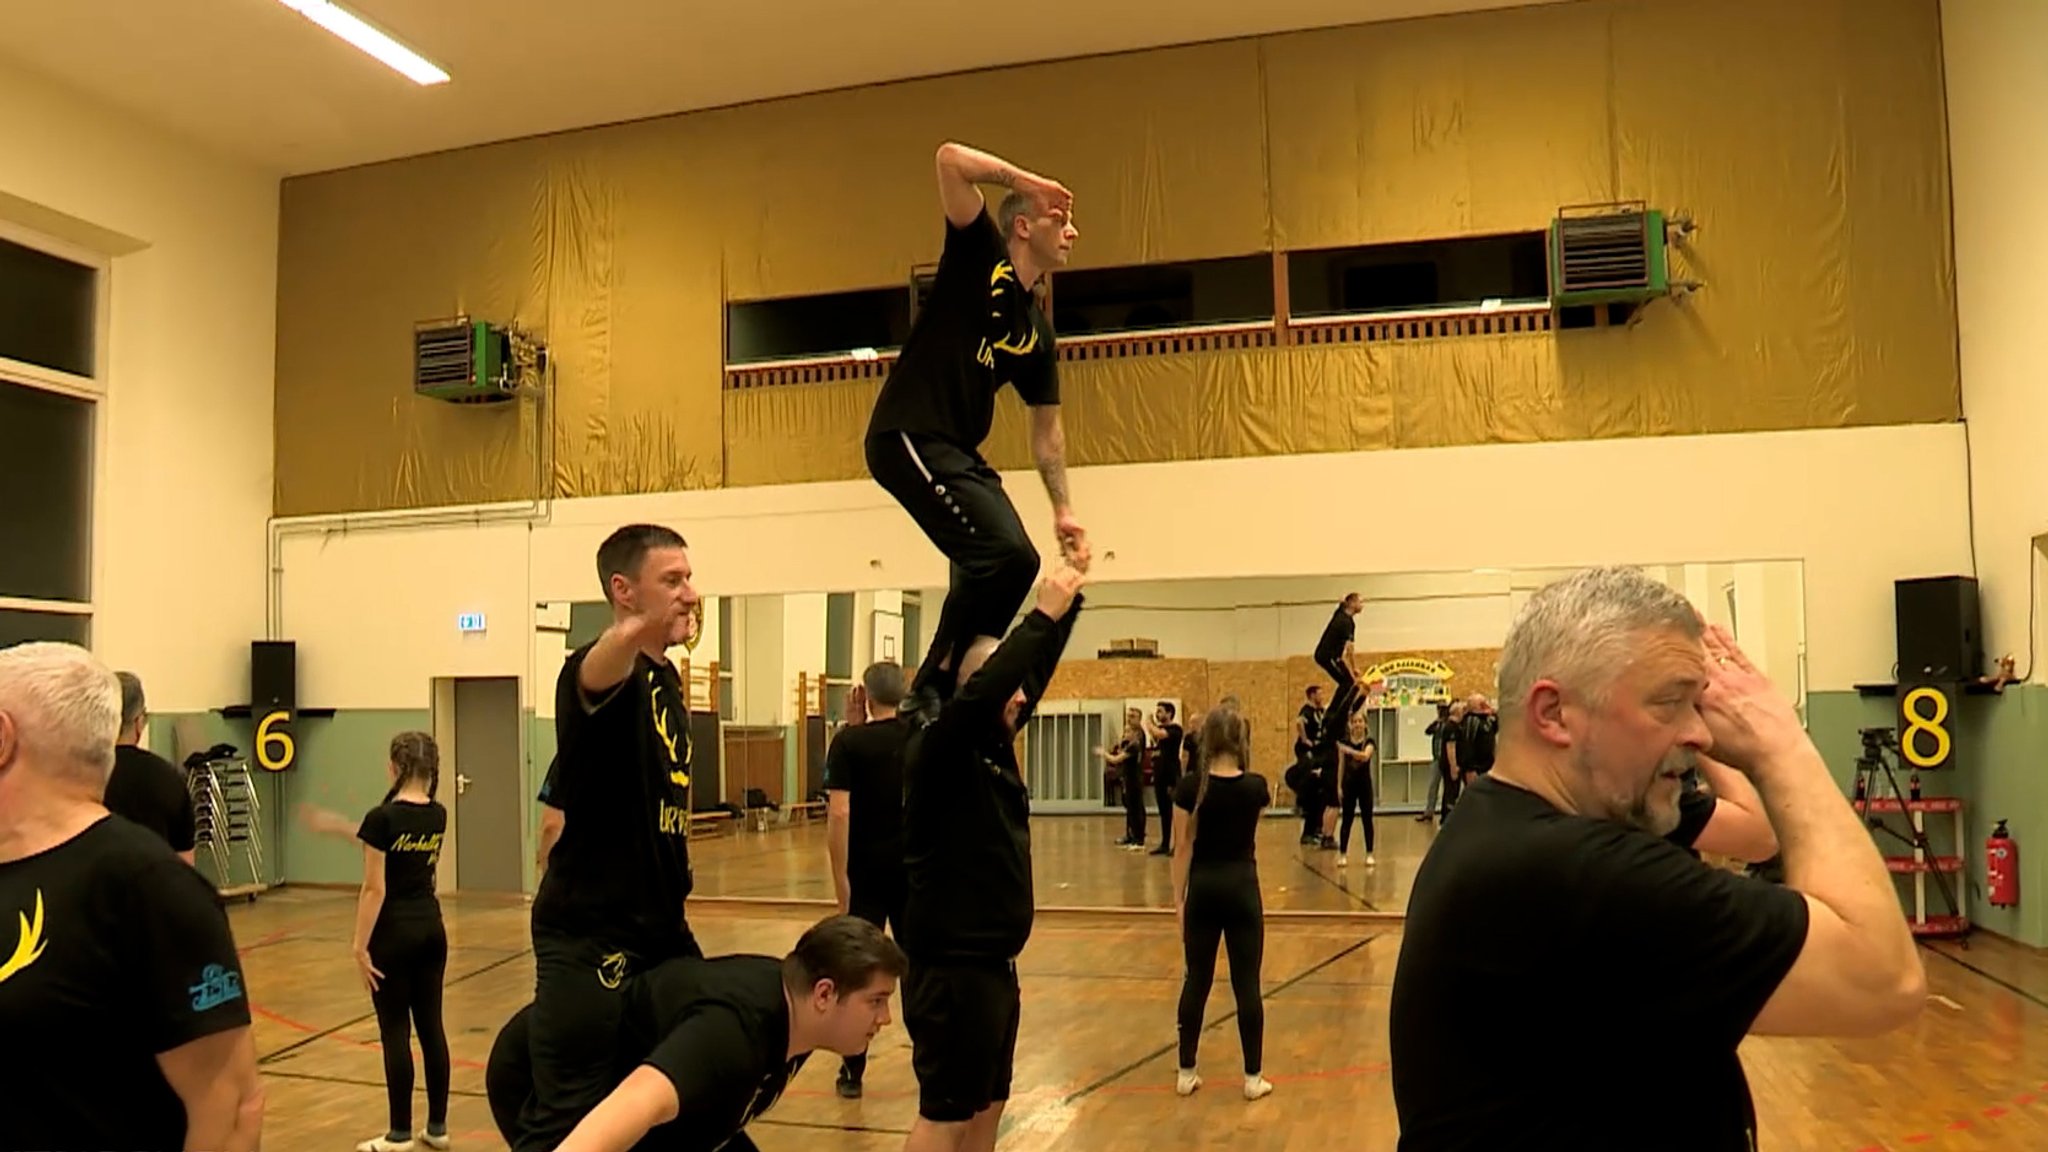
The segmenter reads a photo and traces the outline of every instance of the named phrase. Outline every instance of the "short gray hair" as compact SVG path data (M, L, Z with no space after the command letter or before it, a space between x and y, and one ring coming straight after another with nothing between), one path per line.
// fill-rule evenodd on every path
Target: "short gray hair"
M1599 567L1581 571L1536 591L1510 627L1500 658L1496 698L1502 713L1518 713L1537 680L1550 679L1599 701L1626 661L1628 642L1640 632L1669 629L1697 640L1704 630L1697 611L1683 595L1632 567Z
M144 688L139 676L131 672L121 671L116 673L121 692L121 727L124 732L146 713L147 706Z
M28 643L0 650L0 708L14 719L24 748L38 751L54 760L59 771L103 785L113 766L115 745L120 729L122 693L115 675L88 651L75 645L56 643Z
M906 695L904 669L895 661L880 661L870 665L863 674L862 685L868 700L878 706L892 708L899 706Z
M1000 202L997 212L997 223L1006 242L1013 238L1016 220L1030 217L1033 206L1031 200L1023 192L1012 190L1005 195Z

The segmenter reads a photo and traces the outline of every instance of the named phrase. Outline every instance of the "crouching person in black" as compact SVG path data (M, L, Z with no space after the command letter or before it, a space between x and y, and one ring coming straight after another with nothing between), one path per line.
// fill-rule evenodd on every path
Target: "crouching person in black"
M1003 1107L1008 1099L1019 1023L1019 990L1015 961L1029 938L1033 916L1028 793L1014 752L1014 740L1055 672L1081 606L1082 574L1064 566L1043 581L1035 607L998 647L986 638L976 641L960 664L958 690L912 738L906 752L905 842L908 897L901 938L910 961L902 1005L920 1091L919 1114L905 1152L987 1152L993 1148Z
M786 957L743 955L671 959L631 979L624 995L616 1085L559 1146L560 1152L754 1152L744 1127L773 1106L812 1051L823 1049L851 1057L864 1051L880 1028L890 1022L889 1002L906 967L903 955L879 928L857 917L837 914L811 927ZM491 1108L508 1143L516 1143L521 1102L532 1086L527 1038L530 1005L512 1017L495 1042L485 1077Z

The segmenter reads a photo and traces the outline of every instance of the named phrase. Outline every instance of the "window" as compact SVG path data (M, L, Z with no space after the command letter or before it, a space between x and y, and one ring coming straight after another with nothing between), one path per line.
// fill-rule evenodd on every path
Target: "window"
M1549 296L1545 233L1533 232L1458 239L1292 252L1288 256L1289 310L1292 317L1344 316L1389 311L1477 307L1491 300L1506 303L1546 302Z
M846 356L860 349L892 349L901 347L910 331L911 293L907 287L899 287L727 304L727 363L742 364L812 357Z
M0 239L0 357L83 377L96 376L98 270L6 239Z
M90 601L90 541L95 403L71 395L0 381L0 522L6 525L4 546L0 546L0 597L79 602Z
M49 611L9 608L0 608L0 648L28 642L45 641L65 642L83 647L89 645L91 616L85 613Z
M1062 272L1054 276L1052 302L1054 328L1062 337L1217 324L1271 321L1275 314L1272 255L1263 253L1256 255L1174 263Z

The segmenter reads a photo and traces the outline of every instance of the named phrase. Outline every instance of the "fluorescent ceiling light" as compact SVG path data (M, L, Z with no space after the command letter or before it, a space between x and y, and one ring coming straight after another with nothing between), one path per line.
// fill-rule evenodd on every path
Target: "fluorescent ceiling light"
M451 79L446 72L354 14L327 0L280 0L280 2L422 86L444 83Z

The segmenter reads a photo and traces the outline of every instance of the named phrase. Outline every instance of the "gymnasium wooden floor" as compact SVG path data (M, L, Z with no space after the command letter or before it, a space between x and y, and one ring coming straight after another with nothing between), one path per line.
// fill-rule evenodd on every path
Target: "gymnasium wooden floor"
M1253 1105L1238 1096L1239 1053L1224 972L1209 1002L1201 1067L1208 1083L1196 1097L1183 1101L1171 1093L1179 950L1171 920L1159 916L1045 915L1020 963L1026 995L1015 1087L1002 1147L1006 1151L1216 1147L1391 1152L1397 1140L1387 1072L1385 1016L1400 927L1315 918L1276 921L1270 928L1263 978L1267 1006L1266 1070L1278 1091ZM1916 1025L1878 1042L1753 1039L1743 1048L1769 1149L1862 1152L1869 1149L2048 1149L2048 957L1983 936L1966 952L1946 945L1926 958L1934 999ZM383 1129L384 1099L374 1019L346 951L354 897L343 891L286 888L229 912L243 952L268 1094L267 1148L342 1150ZM496 1029L532 991L526 904L515 899L455 895L444 901L452 944L445 1014L455 1061L451 1127L459 1150L502 1150L482 1095L483 1064ZM781 1103L750 1130L764 1152L899 1150L916 1108L906 1037L898 1023L877 1040L863 1101L843 1102L831 1090L838 1059L816 1055ZM781 952L816 915L811 909L695 906L691 917L708 952Z
M1365 866L1362 829L1354 825L1347 866L1337 866L1337 852L1299 847L1300 820L1276 815L1261 821L1258 848L1262 892L1267 912L1401 913L1405 908L1415 872L1435 830L1407 815L1381 816L1376 822L1376 865ZM1037 816L1032 823L1035 892L1040 907L1170 908L1171 902L1170 860L1114 848L1124 829L1122 815ZM755 900L832 899L825 824L819 820L804 824L699 838L691 848L697 895ZM1148 820L1148 844L1157 846L1161 833L1155 816Z

